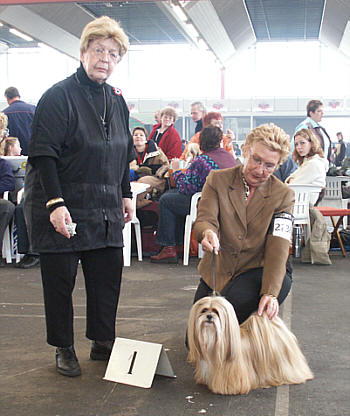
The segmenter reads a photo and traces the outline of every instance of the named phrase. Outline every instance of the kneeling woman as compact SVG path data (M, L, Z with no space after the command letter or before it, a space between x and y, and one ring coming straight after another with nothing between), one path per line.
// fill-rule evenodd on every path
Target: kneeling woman
M215 127L208 127L203 129L200 135L200 147L202 154L194 159L188 169L183 174L179 167L179 160L173 160L173 169L176 170L173 174L176 189L170 191L162 195L159 202L159 217L157 241L163 247L159 254L150 258L152 262L172 263L177 262L177 249L183 244L184 232L184 223L186 215L190 212L190 208L192 195L201 191L208 175L211 170L223 169L235 166L237 162L232 155L222 148L219 147L223 137L222 129Z
M292 227L292 215L294 200L294 192L286 185L273 176L273 172L287 159L290 148L289 136L280 128L271 123L256 128L249 133L243 147L244 162L242 166L210 173L203 188L202 197L199 203L197 219L194 226L195 236L201 243L205 253L199 265L201 279L195 295L194 301L211 294L214 289L229 300L235 309L240 324L256 310L261 314L265 309L269 318L273 319L278 313L279 307L289 292L291 285L291 271L287 263ZM216 254L215 269L215 289L213 282L213 250Z

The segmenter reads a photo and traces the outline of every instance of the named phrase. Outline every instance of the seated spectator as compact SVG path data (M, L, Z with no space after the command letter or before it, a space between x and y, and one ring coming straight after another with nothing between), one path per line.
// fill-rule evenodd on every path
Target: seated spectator
M159 198L164 191L166 186L166 179L163 177L169 168L169 163L167 158L163 151L151 139L147 141L147 130L143 127L135 127L133 131L133 136L135 155L135 160L130 163L130 171L136 175L134 180L151 185L147 192L138 195L137 204L137 208L141 208L146 205L152 202L150 199L145 199L145 196L150 193L154 197ZM133 180L131 176L129 180Z
M293 184L304 184L319 186L325 189L326 183L326 174L328 170L328 162L320 145L319 141L311 129L302 129L297 132L294 137L294 143L295 147L293 153L293 158L299 166L297 170L290 175L286 180L286 183ZM318 195L312 195L309 201L313 204L317 202Z
M11 167L7 161L1 158L0 159L0 249L2 252L3 239L6 228L9 224L13 216L15 205L10 201L3 199L3 194L7 191L12 192L15 188L15 179ZM0 266L4 266L5 263L1 256Z
M1 149L4 145L4 140L8 137L9 133L9 131L7 127L8 123L8 120L7 115L2 112L0 112L0 155L4 153L1 153Z
M223 118L220 112L210 112L204 116L203 120L203 124L204 128L210 126L214 126L219 127L222 131L223 127ZM235 157L235 154L233 144L234 135L232 131L228 128L226 136L224 133L223 137L222 146L225 150L229 152ZM197 132L191 139L185 148L180 158L182 160L186 160L188 157L189 147L191 143L195 143L199 144L199 138L200 132Z
M5 138L1 145L1 149L0 152L5 156L20 156L21 154L21 148L19 140L17 137L8 137L6 138Z
M281 165L279 167L274 173L275 176L283 182L285 182L288 177L298 168L298 166L294 161L291 155L289 155L286 161Z
M338 167L342 166L342 163L345 157L346 153L346 146L344 142L343 136L341 132L338 132L336 135L338 140L338 144L336 148L336 154L335 165Z
M39 264L39 254L30 252L27 230L23 212L23 200L19 205L15 206L14 217L17 230L17 238L18 244L17 248L19 253L24 255L19 263L16 264L15 267L28 269ZM7 137L3 143L3 154L6 156L21 156L21 147L18 138L12 137ZM15 181L15 188L9 198L16 204L17 192L23 187L24 177L17 177L15 171L14 173Z
M199 138L200 147L202 154L196 157L184 173L179 168L180 163L178 159L173 160L174 178L176 189L171 190L162 195L159 202L159 221L158 226L157 241L162 247L161 251L156 255L151 257L151 261L157 263L176 263L178 258L178 252L182 251L182 247L184 235L184 223L186 215L189 213L192 195L202 190L207 176L211 170L223 169L236 166L237 162L231 154L219 147L223 136L222 130L217 127L211 126L203 129L200 134Z
M181 139L177 131L174 126L174 124L178 117L176 112L174 108L170 107L166 107L161 110L160 115L160 122L154 125L148 139L151 139L160 147L167 157L169 161L174 158L180 157L182 149Z

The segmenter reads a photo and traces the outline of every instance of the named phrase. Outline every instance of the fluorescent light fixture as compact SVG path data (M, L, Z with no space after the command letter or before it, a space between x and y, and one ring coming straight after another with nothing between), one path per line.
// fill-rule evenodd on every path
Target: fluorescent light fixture
M184 12L182 8L178 5L173 5L172 3L171 7L172 6L174 12L181 21L186 22L188 19L187 15Z
M10 28L9 31L10 32L15 35L27 41L33 41L33 37L32 39L30 36L26 35L19 31L13 28Z
M350 21L348 21L344 30L342 38L339 45L339 50L343 53L349 57L350 57Z
M198 37L199 39L199 34L197 30L195 28L192 23L188 23L187 25L186 23L186 30L188 31L192 38L196 40Z

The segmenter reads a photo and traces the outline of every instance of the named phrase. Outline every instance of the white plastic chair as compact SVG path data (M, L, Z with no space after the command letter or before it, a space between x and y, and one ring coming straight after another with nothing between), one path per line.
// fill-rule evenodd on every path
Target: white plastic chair
M342 182L346 181L350 182L350 177L346 176L326 176L326 185L324 198L322 200L319 205L322 206L330 206L334 208L345 209L347 208L348 202L350 202L350 199L342 199ZM343 225L346 229L347 225L347 216L345 216L343 220Z
M186 216L184 236L184 246L183 265L187 266L189 264L189 260L190 242L191 236L192 226L197 216L197 208L198 202L201 197L201 192L198 192L191 196L193 197L191 199L190 213ZM203 252L200 244L199 243L198 252L198 257L202 257Z
M11 233L11 223L6 227L3 238L2 251L2 257L6 259L6 263L12 263L12 254ZM3 195L3 199L8 200L8 196L9 192L7 190Z
M310 235L310 220L309 211L310 197L312 193L319 193L323 189L319 186L298 184L288 184L290 188L294 190L295 196L295 202L293 212L295 225L303 225L305 229L305 242L309 239Z
M132 199L133 213L133 217L131 221L125 224L123 231L124 249L123 247L124 266L130 266L131 262L131 224L133 224L135 228L136 242L137 244L138 260L142 262L142 249L141 228L139 220L136 215L136 207L137 195L147 190L150 185L136 182L131 182Z
M21 254L19 254L18 249L17 241L15 241L15 230L16 226L15 226L14 217L8 226L7 226L4 234L2 252L3 257L5 258L7 263L12 263L12 259L15 258L17 264L21 259ZM24 190L23 188L18 191L17 196L17 205L21 202L23 196ZM8 200L8 196L9 192L5 191L3 197L4 199Z

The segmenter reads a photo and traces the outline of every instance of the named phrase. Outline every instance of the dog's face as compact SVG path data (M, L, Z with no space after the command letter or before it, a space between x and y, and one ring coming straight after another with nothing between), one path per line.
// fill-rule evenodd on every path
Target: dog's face
M190 347L196 349L202 356L206 356L210 355L213 359L214 354L220 361L225 356L233 354L231 342L232 337L232 333L236 332L239 337L239 325L233 307L225 298L218 296L205 297L197 301L192 307L189 320L189 331L188 335Z

